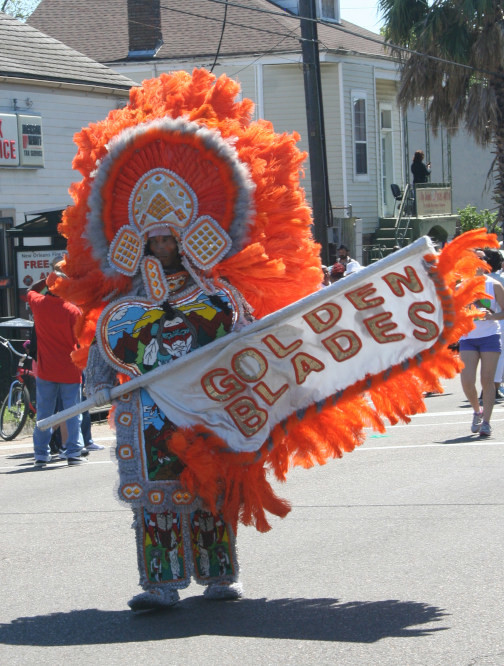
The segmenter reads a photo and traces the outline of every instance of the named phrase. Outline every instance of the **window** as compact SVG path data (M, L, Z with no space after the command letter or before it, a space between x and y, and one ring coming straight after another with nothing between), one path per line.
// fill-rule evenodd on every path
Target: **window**
M380 110L381 124L381 130L392 130L392 110L388 108L383 108Z
M394 172L393 163L393 143L392 120L392 107L387 104L380 103L379 109L381 148L381 164L382 194L383 210L385 214L390 211L394 210L395 201L392 196L390 185L394 182L393 177Z
M318 14L321 19L331 21L339 21L339 0L318 0Z
M368 176L368 148L367 144L366 93L362 92L352 92L352 105L354 138L354 172L357 177Z

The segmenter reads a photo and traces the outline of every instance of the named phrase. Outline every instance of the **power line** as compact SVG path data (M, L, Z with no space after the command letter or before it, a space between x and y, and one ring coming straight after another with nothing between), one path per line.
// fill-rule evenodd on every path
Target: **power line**
M226 1L224 12L224 15L222 24L222 28L219 42L217 50L215 56L214 61L210 70L211 73L214 69L219 55L222 42L225 29L227 16L228 4L227 0Z
M246 70L248 67L252 66L257 62L266 56L274 52L285 38L286 37L282 37L280 41L267 51L258 56L250 63L241 68L233 73L233 76L235 76L241 72ZM279 59L291 63L298 64L299 62L298 60L290 59L284 57L278 56ZM296 26L291 32L291 33L298 29Z

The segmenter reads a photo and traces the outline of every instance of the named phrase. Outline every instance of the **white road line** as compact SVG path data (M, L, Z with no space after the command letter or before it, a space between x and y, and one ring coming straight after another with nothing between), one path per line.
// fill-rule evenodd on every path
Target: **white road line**
M7 442L3 443L0 440L0 451L7 450L26 449L33 450L33 445L32 441L21 443L12 444ZM115 441L116 438L114 436L112 437L94 438L94 441L98 443L100 442Z
M472 446L480 447L491 446L504 446L504 441L494 441L482 440L448 443L436 443L422 444L406 445L378 446L374 447L369 445L369 440L366 440L362 445L355 448L354 451L369 452L378 450L399 449L404 450L422 448L437 448L460 447L466 448Z
M408 423L400 423L393 425L386 425L387 431L394 430L401 428L427 427L432 427L436 425L443 426L451 426L456 425L462 428L464 424L468 426L472 422L470 421L463 422L465 421L445 422L439 423L435 422L423 423L416 423L412 422ZM496 423L504 421L504 419L494 419L492 416L491 423L492 427ZM365 428L366 431L372 431L372 428Z
M78 467L84 467L90 465L112 464L114 462L111 460L104 461L89 461L83 464ZM49 463L48 462L48 466L55 468L71 467L64 461L53 462ZM0 470L18 470L19 472L19 467L9 466L1 466ZM32 461L30 460L24 469L26 470L31 469L35 470L35 468ZM48 468L42 468L36 471L41 471Z
M467 407L462 409L452 411L444 412L432 412L419 413L411 416L412 419L419 418L431 417L436 416L472 416L471 408ZM494 407L492 414L504 414L504 409Z

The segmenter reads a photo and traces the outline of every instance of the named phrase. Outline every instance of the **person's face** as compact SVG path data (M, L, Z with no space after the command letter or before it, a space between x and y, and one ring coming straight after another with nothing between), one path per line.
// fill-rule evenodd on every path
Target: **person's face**
M149 246L152 253L155 257L161 261L163 268L173 268L180 264L180 259L176 239L170 235L157 235L149 238Z
M475 250L475 253L478 257L480 259L485 262L486 257L484 251L480 250ZM477 268L476 272L478 276L479 275L485 274L485 271L483 267L480 268Z
M347 257L347 250L343 248L342 248L338 250L339 258L345 260Z

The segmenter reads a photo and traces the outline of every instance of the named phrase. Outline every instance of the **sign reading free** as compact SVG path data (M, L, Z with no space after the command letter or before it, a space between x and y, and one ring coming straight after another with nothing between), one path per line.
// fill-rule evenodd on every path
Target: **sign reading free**
M0 166L27 166L44 167L44 162L42 135L42 120L40 116L23 114L0 114Z
M52 269L51 266L53 260L62 254L61 250L23 250L17 252L17 271L18 287L22 289L27 289L40 280L45 279Z

